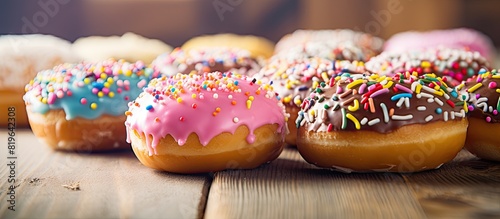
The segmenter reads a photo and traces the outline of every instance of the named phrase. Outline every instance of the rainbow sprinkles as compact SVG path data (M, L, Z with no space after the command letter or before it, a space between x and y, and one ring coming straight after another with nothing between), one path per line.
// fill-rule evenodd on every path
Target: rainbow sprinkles
M439 120L443 121L464 119L468 110L467 103L458 99L459 95L455 89L447 85L443 79L433 74L426 74L419 76L417 72L410 72L396 74L392 77L376 75L344 74L331 78L329 83L321 83L302 104L296 123L297 127L305 127L308 131L326 132L344 130L370 130L382 133L387 133L405 125L426 123Z
M143 62L129 63L122 60L117 61L113 60L107 60L99 63L92 63L64 64L56 66L52 69L39 72L35 78L28 83L25 88L26 93L24 97L27 106L34 112L44 114L50 110L63 109L66 115L66 119L69 120L79 117L87 119L94 119L104 114L115 116L122 115L127 109L127 103L131 100L137 97L142 90L152 78L160 77L160 74L145 66Z
M496 123L500 122L500 117L499 113L500 109L500 74L496 69L489 71L486 69L481 69L478 75L459 85L456 89L461 93L460 98L468 103L468 108L471 117L483 119L489 123Z

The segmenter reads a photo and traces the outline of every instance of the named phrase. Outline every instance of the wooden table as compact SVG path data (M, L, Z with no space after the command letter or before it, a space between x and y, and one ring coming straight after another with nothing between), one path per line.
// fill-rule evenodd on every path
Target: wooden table
M0 150L1 163L0 168L0 218L500 218L500 163L480 160L463 150L454 161L437 170L411 174L378 173L368 174L345 174L317 168L305 162L295 149L286 149L276 161L253 170L235 170L218 172L214 174L184 175L165 173L142 166L131 151L116 153L94 154L56 152L39 143L30 131L17 129L17 138L15 179L15 212L8 209L10 167L6 165L13 159L7 159L7 134L5 130L0 131L0 139L5 143Z

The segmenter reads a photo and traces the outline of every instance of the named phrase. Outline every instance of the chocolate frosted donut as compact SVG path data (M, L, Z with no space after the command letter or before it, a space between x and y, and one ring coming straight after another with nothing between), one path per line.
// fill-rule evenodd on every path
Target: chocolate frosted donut
M274 90L278 95L285 106L287 111L290 115L288 122L290 132L286 137L286 143L292 145L296 144L297 131L294 123L303 100L308 97L312 89L317 88L322 81L329 81L330 77L343 73L356 73L365 72L363 62L353 61L333 61L315 57L317 58L289 59L279 59L273 60L260 71L256 76L266 83L272 81L272 85Z
M411 72L415 71L420 75L430 73L434 73L441 77L444 77L443 80L448 81L451 85L455 86L459 84L464 80L477 74L481 67L489 67L487 60L478 53L461 49L438 48L436 49L429 49L420 51L392 52L385 52L373 58L366 63L366 67L369 71L383 75L393 75L399 73Z
M259 71L262 65L255 59L251 57L249 52L246 50L236 48L220 47L206 47L208 48L203 48L184 50L180 48L176 48L169 54L166 53L161 55L154 60L152 64L153 68L159 70L163 75L171 76L179 73L188 74L194 71L199 73L216 71L225 72L230 71L236 74L252 75Z
M461 91L461 97L468 103L469 115L469 127L465 147L472 153L479 157L484 159L500 161L500 139L494 133L500 133L500 117L499 113L500 109L500 73L496 70L488 71L485 69L481 69L478 75L472 78L458 86L457 90Z
M453 158L464 145L467 122L466 115L467 109L462 101L458 100L458 93L441 79L432 74L421 75L407 73L397 74L393 77L382 76L375 74L369 76L361 75L344 75L333 78L327 83L321 83L310 96L303 101L296 123L298 130L297 147L304 158L309 162L321 167L336 168L345 171L383 171L412 172L436 168ZM414 159L415 154L419 155L420 159Z

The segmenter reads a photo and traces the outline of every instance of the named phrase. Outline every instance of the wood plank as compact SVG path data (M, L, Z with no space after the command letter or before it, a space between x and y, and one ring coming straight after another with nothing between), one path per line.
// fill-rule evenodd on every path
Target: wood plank
M500 163L481 160L464 150L450 163L437 170L416 174L404 174L403 177L415 192L418 199L429 218L500 218Z
M0 177L0 218L198 218L202 218L211 177L207 174L197 175L185 175L171 174L150 169L142 165L131 151L116 153L89 154L81 153L67 153L54 151L45 146L40 144L29 130L17 130L16 186L16 212L8 210L7 194L9 169L6 165L7 149L5 144L0 149ZM5 143L7 138L6 131L1 130L0 135L0 140ZM71 185L79 183L79 190L72 190L62 185Z
M288 148L283 153L279 159L268 165L252 170L225 171L216 173L210 190L205 215L206 219L217 218L421 218L426 216L412 193L399 174L345 174L317 168L305 162L296 150Z

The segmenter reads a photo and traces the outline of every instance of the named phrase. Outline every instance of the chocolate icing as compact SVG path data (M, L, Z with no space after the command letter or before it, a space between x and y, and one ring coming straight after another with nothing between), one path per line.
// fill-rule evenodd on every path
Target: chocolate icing
M211 62L197 62L189 64L184 70L179 69L179 73L188 74L192 71L204 73L213 72L232 72L238 74L247 75L251 76L255 74L260 70L260 66L256 60L249 58L247 58L239 63L233 63L215 62L217 61Z
M226 72L230 71L236 74L248 75L250 76L256 74L261 68L263 64L263 60L252 58L247 50L237 49L238 48L215 47L203 48L187 50L183 50L179 48L174 49L171 53L166 53L161 55L154 60L152 64L153 68L158 69L163 74L167 76L172 76L178 73L188 74L194 71L199 73L220 71L221 72Z
M359 74L337 76L328 83L322 83L303 103L296 122L297 127L304 126L307 130L320 132L352 130L367 130L382 133L388 133L402 126L413 124L424 124L428 122L437 121L459 120L465 118L467 110L464 106L464 101L458 100L458 94L455 89L451 88L438 77L432 74L419 75L407 73L405 74L397 74L393 77L386 77L375 74L367 76ZM370 98L373 102L373 107L370 107ZM437 90L432 87L440 86Z

